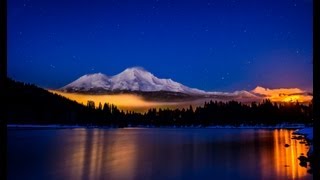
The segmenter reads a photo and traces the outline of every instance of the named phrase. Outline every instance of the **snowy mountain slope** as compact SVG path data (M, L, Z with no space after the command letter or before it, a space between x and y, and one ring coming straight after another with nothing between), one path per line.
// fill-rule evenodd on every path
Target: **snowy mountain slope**
M142 68L136 67L128 68L122 72L116 75L111 77L107 77L107 76L100 73L95 74L85 75L76 80L69 84L61 88L60 90L67 91L71 91L75 92L78 91L82 92L91 91L97 89L102 89L106 91L126 90L131 91L162 91L179 92L189 94L202 94L206 92L204 91L188 87L169 79L161 79L156 77L152 74Z
M83 76L69 84L59 89L66 92L69 92L96 93L124 91L147 92L157 92L161 91L181 93L190 95L194 95L204 97L216 97L231 99L260 99L260 97L250 92L246 91L224 92L207 92L199 89L191 88L170 79L162 79L158 78L151 73L139 67L126 68L123 72L116 75L109 77L105 75L100 73L88 75Z
M112 77L111 80L113 84L112 89L113 90L121 90L144 91L163 91L178 92L190 94L195 94L204 93L206 92L196 89L187 87L179 83L175 82L170 79L159 79L149 72L141 68L133 67L135 68L129 68L125 70L119 74Z
M61 88L61 90L66 91L76 91L74 92L80 91L78 92L84 91L82 92L97 90L103 90L110 89L111 85L111 82L109 78L105 75L101 73L97 73L95 74L91 74L82 76L76 80L65 86Z

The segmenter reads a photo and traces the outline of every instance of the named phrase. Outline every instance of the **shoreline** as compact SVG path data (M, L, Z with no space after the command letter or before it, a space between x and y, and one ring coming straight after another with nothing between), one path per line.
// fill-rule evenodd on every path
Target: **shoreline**
M235 126L227 125L223 126L219 125L215 126L184 126L163 126L143 125L139 125L135 126L129 125L125 127L113 126L106 126L74 125L65 125L53 124L49 125L27 124L7 124L7 128L10 129L40 129L44 128L55 129L66 129L85 128L90 129L94 128L101 129L105 129L126 128L158 128L189 129L193 129L197 128L202 129L202 128L209 129L296 129L301 130L305 129L310 128L309 126L302 124L281 124L273 126L260 125L250 126L245 125Z
M298 135L303 136L303 137L307 142L309 145L309 149L306 156L302 156L302 155L297 158L300 160L300 165L307 165L308 161L309 162L310 170L307 172L312 173L312 171L313 161L312 163L314 153L313 148L313 127L307 127L305 128L299 129L292 133L294 135Z

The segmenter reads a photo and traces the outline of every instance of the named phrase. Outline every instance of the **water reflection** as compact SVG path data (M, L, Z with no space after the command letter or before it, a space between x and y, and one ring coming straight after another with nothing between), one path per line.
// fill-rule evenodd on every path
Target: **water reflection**
M61 156L60 161L65 161L65 165L69 172L65 172L67 176L73 179L95 179L98 177L106 176L113 179L124 177L130 177L130 175L134 173L135 162L138 161L135 159L137 147L134 140L135 136L130 136L126 137L121 135L123 132L115 130L108 132L102 129L88 130L85 129L81 130L75 130L73 135L68 137L72 139L68 142L74 144L68 149L63 149L65 156Z
M274 140L274 153L275 171L279 174L286 174L287 177L291 179L295 179L307 176L307 169L299 165L299 161L297 158L301 155L306 155L308 150L308 148L305 144L301 144L299 140L293 139L292 138L292 134L293 130L284 130L280 129L282 130L276 130L273 132ZM285 148L284 148L286 144L290 145L289 147Z
M18 151L23 145L17 144L14 138L27 137L28 131L17 133L9 130L9 147L10 153L8 159L17 159L8 165L9 179L17 179L25 177L30 177L46 179L151 179L235 179L312 179L311 175L307 173L307 169L300 166L297 158L301 153L306 154L308 148L297 140L291 139L291 130L214 129L134 129L85 129L63 130L46 130L35 132L39 135L24 139L24 143L29 144L30 151ZM38 158L43 160L45 156L53 157L42 163L34 162L31 167L28 161L16 162L23 157L28 156L28 152L38 150L41 143L41 150L38 154ZM284 144L290 144L290 147L285 148ZM26 167L28 173L24 174ZM38 171L41 166L41 173ZM35 138L40 136L44 138ZM46 144L42 142L51 142Z

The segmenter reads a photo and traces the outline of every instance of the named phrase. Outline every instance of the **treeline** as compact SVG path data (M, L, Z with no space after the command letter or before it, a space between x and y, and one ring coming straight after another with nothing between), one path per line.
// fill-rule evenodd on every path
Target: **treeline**
M21 124L85 124L90 117L94 117L96 113L89 108L80 104L75 101L72 101L64 97L59 95L53 94L45 90L34 85L14 81L10 79L7 79L6 90L6 101L5 106L7 113L7 123L14 124L14 123Z
M91 123L102 125L115 124L123 126L133 125L132 126L142 125L165 126L195 126L230 125L234 126L247 125L274 125L282 123L303 123L305 124L312 123L312 106L311 104L307 106L302 104L296 103L281 104L273 103L269 100L265 100L261 103L252 103L249 105L234 101L226 102L227 103L212 101L205 103L203 107L196 107L195 109L191 106L186 109L177 109L173 110L169 109L151 109L147 112L142 114L130 111L125 112L121 111L115 106L107 104L102 105L100 104L96 110L93 102L89 102L87 106L100 113L100 118Z
M235 126L244 125L275 125L281 123L312 123L312 104L306 105L295 103L291 103L281 104L273 103L269 100L265 100L261 103L243 104L235 101L225 102L214 102L212 101L205 103L203 107L191 107L184 109L151 109L144 113L139 113L128 111L125 112L118 109L116 106L108 104L99 104L97 109L93 101L88 101L87 106L82 105L58 95L52 94L47 91L30 84L26 84L8 80L8 93L10 101L8 107L8 123L29 124L62 124L110 126L122 127L143 125L162 126L194 126L231 125Z

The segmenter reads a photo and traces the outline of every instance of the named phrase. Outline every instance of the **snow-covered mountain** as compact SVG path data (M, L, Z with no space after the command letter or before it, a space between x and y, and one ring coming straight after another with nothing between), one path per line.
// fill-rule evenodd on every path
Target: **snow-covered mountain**
M94 91L101 90L101 91L105 90L110 89L111 85L110 78L107 76L101 73L97 73L95 74L91 74L82 76L76 80L65 86L60 89L64 91L85 92Z
M208 92L201 90L193 88L188 87L180 83L174 81L170 79L162 79L158 78L151 73L139 67L126 68L123 72L116 75L109 77L101 73L85 75L65 86L59 89L62 91L69 92L96 93L106 93L120 91L150 92L158 92L162 91L169 92L181 93L194 96L198 96L210 98L210 97L230 99L259 99L260 97L250 92L242 90L243 91L227 92Z
M135 67L131 68L127 68L122 72L114 76L110 77L100 73L85 75L65 86L60 89L60 90L72 92L85 92L96 91L100 92L107 91L105 92L112 91L122 90L131 91L162 91L177 92L189 94L204 94L207 92L197 89L188 87L181 84L170 79L162 79L158 78L151 73L139 67Z

